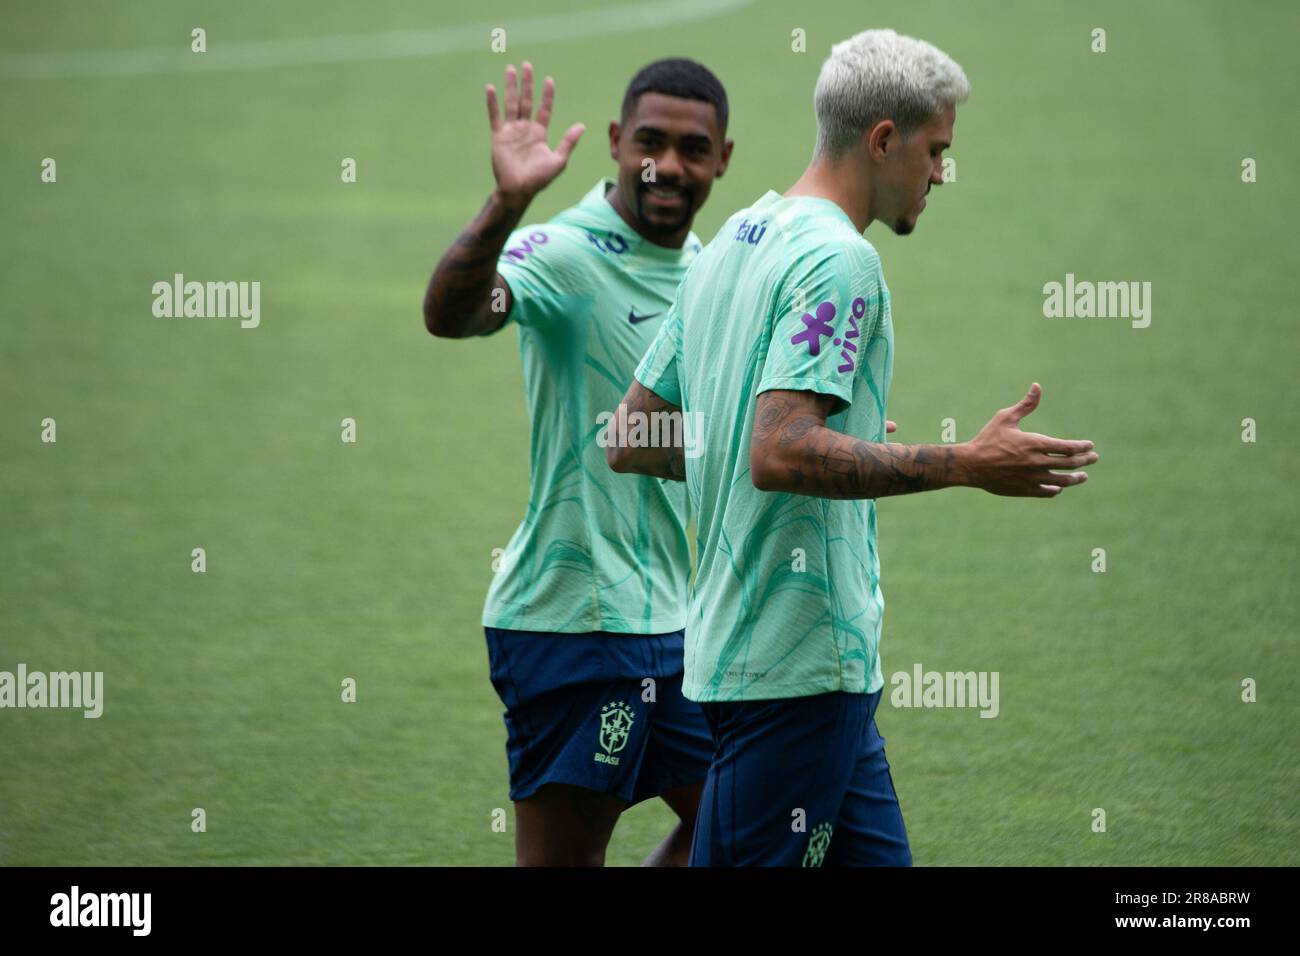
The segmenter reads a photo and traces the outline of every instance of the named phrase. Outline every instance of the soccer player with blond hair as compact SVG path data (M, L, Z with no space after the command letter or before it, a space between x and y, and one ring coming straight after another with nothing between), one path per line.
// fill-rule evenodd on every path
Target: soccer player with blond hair
M874 717L884 684L879 649L883 611L874 499L965 485L1006 496L1051 498L1087 479L1077 468L1097 461L1092 443L1021 431L1020 424L1040 403L1040 386L994 416L971 441L947 445L888 443L886 405L894 353L890 298L878 254L862 233L876 220L902 236L914 231L931 188L942 183L942 155L952 142L957 107L970 92L959 64L930 44L886 30L868 30L836 45L821 70L814 97L818 130L813 159L785 194L770 191L732 216L697 258L623 401L629 412L680 412L703 417L702 454L682 458L682 448L610 447L607 457L614 470L664 474L682 466L698 528L698 565L687 626L684 693L703 704L716 743L691 852L691 865L910 865L911 855L899 803ZM806 568L791 568L795 553L805 555Z

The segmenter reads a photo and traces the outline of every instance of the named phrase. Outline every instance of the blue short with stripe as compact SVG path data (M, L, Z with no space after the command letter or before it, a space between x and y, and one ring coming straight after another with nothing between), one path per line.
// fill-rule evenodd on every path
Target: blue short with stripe
M784 699L701 704L715 737L716 751L701 800L690 858L690 866L910 866L911 854L899 804L874 716L882 692L871 694L831 693Z
M631 805L676 788L705 781L713 751L712 738L700 706L682 696L684 631L652 636L599 632L577 634L508 630L486 627L491 681L504 705L511 800L525 800L547 783L561 783L615 795Z

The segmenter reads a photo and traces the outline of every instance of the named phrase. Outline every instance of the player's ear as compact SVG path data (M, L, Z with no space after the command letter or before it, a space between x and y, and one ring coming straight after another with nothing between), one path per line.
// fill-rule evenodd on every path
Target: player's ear
M611 120L608 131L610 148L610 157L617 160L618 156L618 147L621 136L621 127L618 121Z
M878 161L885 159L888 152L896 147L899 140L899 135L893 120L887 119L876 122L865 135L866 152L871 159Z
M722 147L721 158L717 170L715 178L721 178L728 167L734 145L734 140L725 140Z

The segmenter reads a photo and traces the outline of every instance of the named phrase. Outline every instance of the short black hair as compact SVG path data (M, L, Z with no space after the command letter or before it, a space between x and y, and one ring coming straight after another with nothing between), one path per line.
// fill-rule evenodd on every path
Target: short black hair
M728 125L728 102L724 87L713 73L698 62L684 58L669 58L656 61L642 68L629 83L622 104L621 113L623 122L635 108L640 96L646 93L655 93L711 103L714 107L724 136Z

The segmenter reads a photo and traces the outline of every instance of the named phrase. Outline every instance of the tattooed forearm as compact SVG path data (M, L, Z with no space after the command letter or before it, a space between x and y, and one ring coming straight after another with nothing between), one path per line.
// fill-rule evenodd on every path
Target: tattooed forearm
M492 331L504 322L511 304L509 287L497 275L496 264L507 239L522 217L523 209L507 207L494 193L483 208L442 257L432 275L424 297L423 312L427 329L433 334L446 337L462 337ZM501 291L493 303L494 292L497 288Z
M751 446L751 468L755 485L765 490L789 492L819 497L853 499L884 497L937 489L963 483L953 446L865 442L825 427L825 419L835 403L833 398L806 392L771 391L759 395Z
M842 454L846 449L853 466L838 471L828 470L825 476L834 494L823 496L848 498L883 497L937 489L949 486L952 467L952 447L887 443L868 443L822 427L812 440L822 445L831 445Z
M685 455L686 433L681 409L665 400L655 392L634 381L613 417L605 436L606 457L610 467L617 472L628 472L677 481L686 481ZM642 416L640 437L629 425L637 415ZM651 433L657 433L654 441L648 441Z
M659 451L668 453L661 456L657 463L661 465L661 470L654 476L666 479L683 482L686 480L684 451L681 447L666 449L660 449Z

